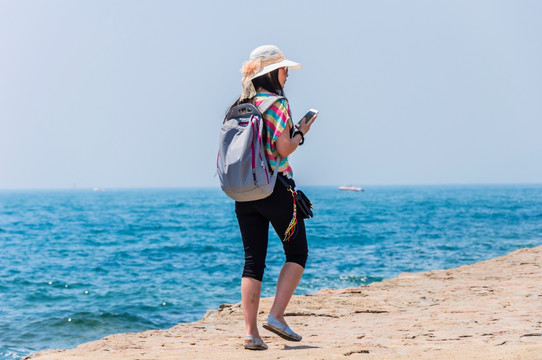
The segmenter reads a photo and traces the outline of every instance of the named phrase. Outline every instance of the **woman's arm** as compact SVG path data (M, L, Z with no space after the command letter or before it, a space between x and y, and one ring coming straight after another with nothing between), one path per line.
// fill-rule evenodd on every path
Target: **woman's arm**
M294 137L290 138L290 124L288 123L287 127L283 131L276 141L276 147L279 154L283 159L288 156L296 150L303 138L300 134L296 134ZM313 118L306 123L304 123L294 126L303 133L303 136L306 136L317 116L316 114Z

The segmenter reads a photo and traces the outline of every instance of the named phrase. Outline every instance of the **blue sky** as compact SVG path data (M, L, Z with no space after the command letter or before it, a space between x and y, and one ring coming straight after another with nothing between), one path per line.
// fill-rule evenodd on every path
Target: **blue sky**
M264 3L237 1L18 1L0 1L0 189L51 188L105 188L218 186L215 170L219 126L226 109L240 93L240 66L255 46L276 43L290 59L303 63L301 71L291 72L285 89L296 120L311 106L321 112L304 145L290 157L297 183L301 185L361 185L497 183L542 183L542 21L542 1L277 1Z

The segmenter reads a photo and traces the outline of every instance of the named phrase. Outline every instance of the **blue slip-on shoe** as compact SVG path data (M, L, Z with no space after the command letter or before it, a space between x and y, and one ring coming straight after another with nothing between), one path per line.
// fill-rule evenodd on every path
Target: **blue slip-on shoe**
M263 340L254 336L250 335L249 335L245 337L244 343L244 347L245 349L254 350L266 350L269 348L268 347Z
M286 340L293 341L301 341L302 337L291 330L288 326L283 324L271 315L268 315L267 319L262 326L266 329L272 332Z

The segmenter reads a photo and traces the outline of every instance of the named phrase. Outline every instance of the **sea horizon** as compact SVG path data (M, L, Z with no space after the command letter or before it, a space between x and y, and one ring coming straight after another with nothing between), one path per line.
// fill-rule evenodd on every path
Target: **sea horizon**
M307 187L337 188L341 186L353 185L358 186L365 190L369 188L402 187L441 187L482 186L542 186L542 182L497 182L493 183L483 182L461 182L439 183L407 183L371 184L367 184L352 182L344 182L346 183L328 184L323 184L313 185L300 183L297 187ZM17 191L67 191L76 190L93 191L95 188L98 191L139 190L170 190L193 189L220 189L220 184L215 185L205 185L161 186L116 186L106 187L98 186L64 187L33 187L11 188L0 188L0 192Z

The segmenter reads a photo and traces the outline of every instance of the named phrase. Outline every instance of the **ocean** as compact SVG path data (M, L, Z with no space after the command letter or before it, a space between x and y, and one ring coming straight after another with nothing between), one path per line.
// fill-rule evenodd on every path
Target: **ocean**
M202 189L109 190L102 192L76 190L54 191L0 191L0 359L16 359L47 348L69 348L116 333L168 328L182 322L199 320L208 309L215 309L222 303L240 302L239 286L243 263L243 250L232 202L217 188ZM369 187L363 192L342 192L333 187L301 187L315 205L315 217L307 221L309 256L308 267L295 294L313 293L323 288L355 287L393 277L403 272L416 272L455 267L503 255L520 248L542 245L542 185L402 186ZM273 296L276 278L284 260L280 240L271 232L262 296Z

